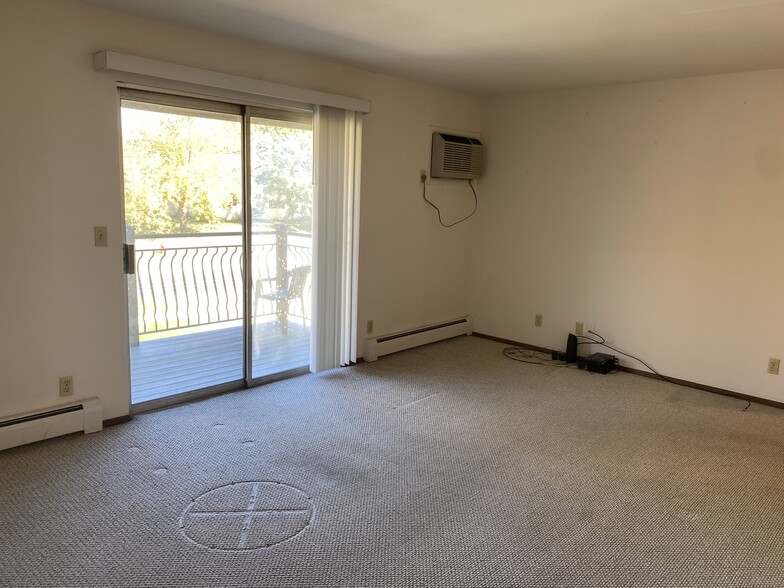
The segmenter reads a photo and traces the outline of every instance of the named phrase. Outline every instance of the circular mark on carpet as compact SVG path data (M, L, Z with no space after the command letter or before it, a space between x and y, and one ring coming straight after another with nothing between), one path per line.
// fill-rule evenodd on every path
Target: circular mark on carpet
M154 470L153 473L160 476L164 475L168 473L168 468L164 467L161 467Z
M245 551L271 547L296 536L310 524L313 508L309 497L299 489L283 483L272 481L249 481L225 485L206 492L191 502L182 513L179 522L180 531L187 540L198 545L221 551Z
M133 446L128 448L128 452L133 454L137 454L141 452L141 450L139 447Z
M226 425L222 423L215 423L214 425L213 423L213 428L218 429L226 428L225 427Z
M254 441L250 440L245 440L247 441L243 441L242 444L245 447L252 447L255 445Z

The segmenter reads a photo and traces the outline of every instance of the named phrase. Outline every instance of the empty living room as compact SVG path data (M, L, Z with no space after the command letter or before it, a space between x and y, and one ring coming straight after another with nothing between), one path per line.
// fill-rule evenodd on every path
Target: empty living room
M0 311L0 585L13 588L74 587L542 587L781 587L784 583L784 373L779 370L784 351L784 271L784 0L608 0L381 2L290 0L1 0L0 5Z

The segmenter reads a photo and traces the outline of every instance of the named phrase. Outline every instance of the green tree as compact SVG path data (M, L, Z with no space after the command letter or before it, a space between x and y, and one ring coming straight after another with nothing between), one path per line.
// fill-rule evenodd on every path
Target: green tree
M134 227L137 233L177 233L192 232L204 225L224 220L239 200L241 182L240 127L239 122L196 117L170 113L135 110L136 125L131 125L135 130L124 136L123 145L125 181L126 222Z
M312 131L308 128L300 128L295 125L287 126L283 123L279 125L265 124L254 124L251 131L254 144L252 155L253 175L255 184L253 192L254 221L283 221L295 228L308 231L311 227L312 209L313 156Z

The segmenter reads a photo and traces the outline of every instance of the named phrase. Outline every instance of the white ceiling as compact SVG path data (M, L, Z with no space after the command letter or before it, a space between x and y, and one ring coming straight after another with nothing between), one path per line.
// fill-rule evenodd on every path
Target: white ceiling
M137 15L249 39L374 71L483 95L503 94L538 89L574 87L784 67L784 0L80 0L88 3Z

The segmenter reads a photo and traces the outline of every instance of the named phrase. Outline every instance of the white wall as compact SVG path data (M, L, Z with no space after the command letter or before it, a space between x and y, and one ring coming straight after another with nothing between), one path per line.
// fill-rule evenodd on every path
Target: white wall
M108 419L127 414L129 392L125 334L124 277L121 271L121 181L118 150L118 107L113 74L92 71L92 53L104 49L371 100L373 112L366 117L363 157L359 325L373 318L377 332L388 332L468 313L468 292L462 287L467 261L467 230L442 231L421 196L417 172L428 165L430 134L434 126L479 131L481 111L479 98L378 75L229 38L138 19L62 0L4 0L0 5L0 309L0 417L59 404L58 376L73 374L78 397L100 396ZM109 248L94 248L92 226L108 225Z
M784 252L784 70L769 71L498 98L484 102L482 137L488 148L488 166L477 223L476 246L471 256L472 308L478 332L562 350L576 320L595 324L614 346L643 358L661 372L675 377L784 402L784 377L766 374L768 356L784 358L784 267L781 260ZM544 314L544 326L534 327L534 313ZM636 361L622 360L622 364L642 369Z

